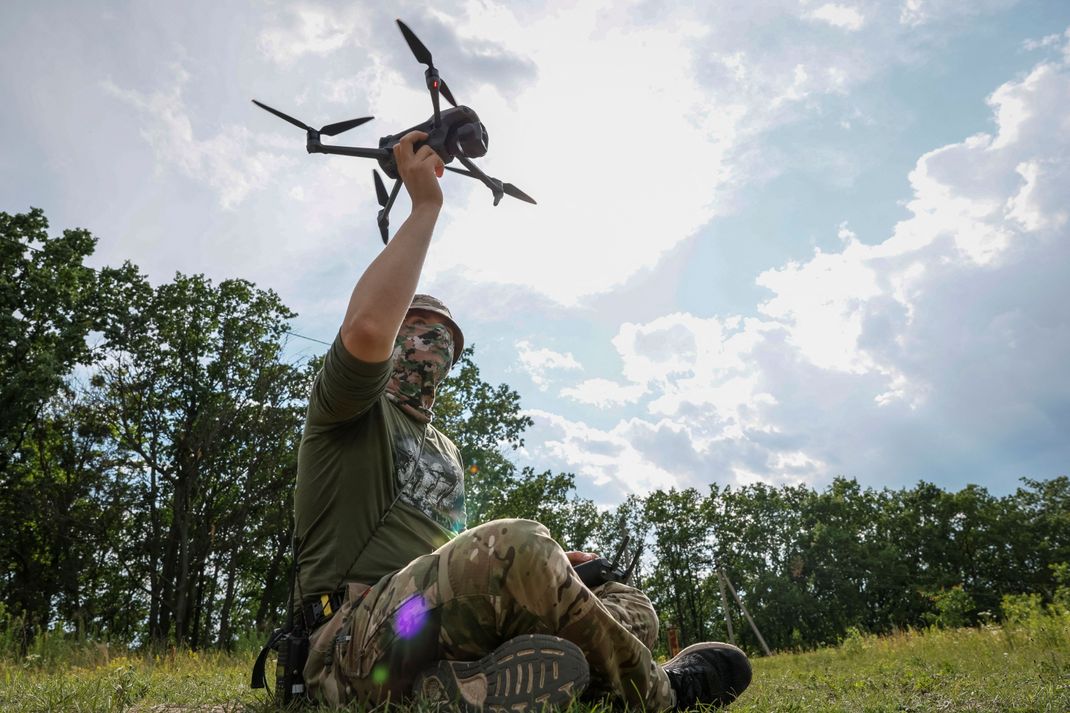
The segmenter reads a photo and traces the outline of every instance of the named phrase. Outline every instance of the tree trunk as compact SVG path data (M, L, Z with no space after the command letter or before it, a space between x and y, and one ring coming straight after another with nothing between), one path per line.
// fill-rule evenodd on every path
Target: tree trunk
M267 616L273 608L272 596L274 591L289 549L289 542L292 535L292 526L287 526L284 536L275 537L275 550L265 576L255 619L255 626L257 630L264 631L268 628Z
M177 548L174 607L175 635L176 644L186 642L188 635L190 589L192 585L190 578L190 551L189 494L187 475L183 475L183 481L176 487L174 508L175 528L175 541Z
M226 591L220 614L219 632L217 646L227 650L231 649L231 640L230 619L234 598L235 583L237 578L237 566L238 558L237 553L232 551L229 558L226 577Z

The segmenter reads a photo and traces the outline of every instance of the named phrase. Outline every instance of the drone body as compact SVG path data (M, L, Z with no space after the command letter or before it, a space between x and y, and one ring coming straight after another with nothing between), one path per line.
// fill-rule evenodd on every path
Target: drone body
M378 148L338 146L321 143L321 135L334 136L369 121L373 117L364 117L327 125L317 130L254 99L256 105L307 132L306 148L309 153L333 154L376 159L382 172L395 181L389 195L377 171L373 171L378 202L381 206L377 221L384 244L388 241L388 215L402 184L393 155L393 148L403 136L413 131L421 131L429 136L416 144L415 149L427 144L439 155L448 170L480 180L493 192L495 206L505 194L533 204L535 200L514 186L491 177L477 167L471 159L485 156L488 146L488 133L475 111L468 107L457 105L447 85L440 78L428 50L400 19L397 24L418 61L428 66L425 76L433 107L433 114L427 121L394 134L380 138ZM445 97L452 107L442 111L439 105L439 95ZM466 168L462 169L448 166L456 158Z

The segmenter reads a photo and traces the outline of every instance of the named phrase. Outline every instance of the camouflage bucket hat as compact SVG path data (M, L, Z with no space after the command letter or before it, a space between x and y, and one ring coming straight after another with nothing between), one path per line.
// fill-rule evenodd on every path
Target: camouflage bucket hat
M440 316L453 334L454 340L454 351L452 364L456 364L460 357L464 347L464 340L462 331L453 319L450 311L444 303L433 296L416 293L409 308L410 312L416 310L430 312Z

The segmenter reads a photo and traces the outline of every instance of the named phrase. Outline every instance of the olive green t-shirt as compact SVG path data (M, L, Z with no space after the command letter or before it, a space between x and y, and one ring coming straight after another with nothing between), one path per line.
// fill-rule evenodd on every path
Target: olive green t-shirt
M295 503L295 521L299 550L298 598L306 601L350 581L371 584L442 545L465 528L464 485L459 449L433 426L417 422L387 399L384 392L392 370L392 362L368 363L353 357L337 336L313 385L299 453Z

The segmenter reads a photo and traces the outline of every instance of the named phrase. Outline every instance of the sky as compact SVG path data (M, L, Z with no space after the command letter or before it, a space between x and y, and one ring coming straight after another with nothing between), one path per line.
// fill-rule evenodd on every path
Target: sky
M54 231L83 226L99 238L92 265L134 262L158 284L180 272L249 280L275 291L297 313L293 332L326 342L335 336L354 282L380 249L370 160L306 154L302 132L252 105L253 97L316 126L370 114L375 120L330 141L366 147L431 115L422 73L393 22L402 17L425 43L457 100L477 110L491 137L481 168L534 196L537 207L507 198L497 207L480 183L449 173L441 180L446 200L419 288L448 302L486 380L515 388L533 422L515 463L576 474L578 492L604 506L657 488L764 483L822 488L839 475L872 487L909 487L922 479L955 490L974 482L997 494L1012 492L1022 477L1049 478L1070 472L1070 286L1070 4L1062 0L778 0L731 2L255 2L13 2L0 3L0 211L44 209ZM292 337L289 356L300 360L325 349L318 342ZM403 193L392 215L395 228L409 210Z

